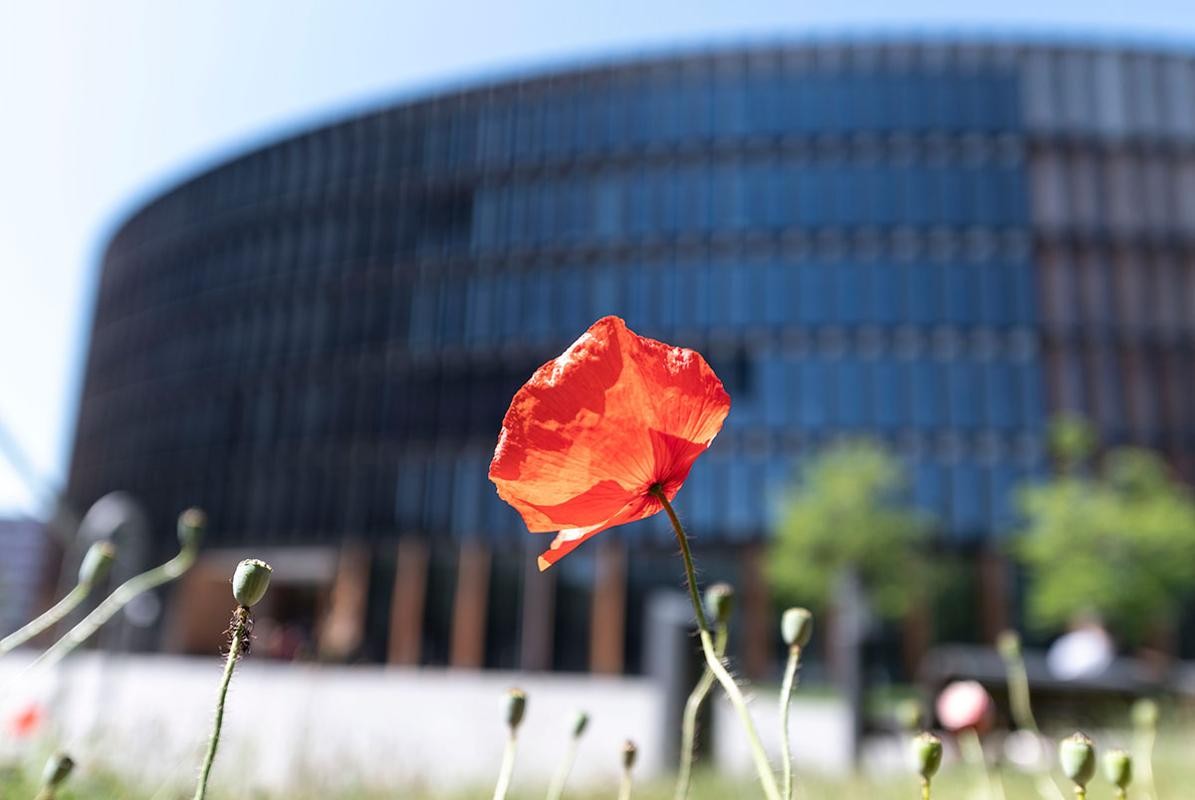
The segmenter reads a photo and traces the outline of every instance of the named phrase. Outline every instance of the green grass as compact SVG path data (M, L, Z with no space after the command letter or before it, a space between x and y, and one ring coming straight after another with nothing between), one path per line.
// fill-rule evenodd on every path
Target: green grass
M808 800L921 800L918 782L911 774L895 773L890 775L836 780L821 779L808 775L798 775L798 799ZM1193 796L1186 788L1195 782L1195 765L1189 757L1188 732L1173 732L1161 740L1154 763L1160 798L1179 800ZM59 793L58 800L178 800L191 797L185 786L173 790L136 790L112 777L79 774ZM477 800L490 797L491 785L455 793L442 793L411 787L390 790L331 792L314 787L308 794L287 794L286 800ZM745 780L730 781L707 773L697 774L690 800L758 800L762 795L753 781ZM978 775L960 765L946 767L934 783L934 798L966 800L984 797ZM29 776L0 770L0 798L32 798L37 790ZM1026 776L1008 770L1003 776L1006 800L1038 800L1039 796ZM672 800L672 784L668 779L653 783L637 785L634 797L638 800ZM569 800L610 800L617 792L613 783L565 793ZM1089 788L1089 799L1113 798L1111 787L1098 775ZM215 791L209 793L210 800L266 800L268 796L258 793L222 794ZM513 792L507 800L541 800L544 791ZM1065 798L1073 796L1060 776L1055 776ZM1130 798L1147 797L1140 787L1130 791ZM283 800L282 796L269 796L268 800Z

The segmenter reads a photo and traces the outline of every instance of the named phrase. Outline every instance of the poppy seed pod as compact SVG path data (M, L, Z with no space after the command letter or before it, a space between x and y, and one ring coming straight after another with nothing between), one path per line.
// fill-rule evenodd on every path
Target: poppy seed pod
M248 608L257 604L264 596L268 588L272 572L272 568L263 561L256 559L247 559L240 562L236 569L232 580L233 588L233 595L239 605Z
M997 636L996 643L996 649L1004 660L1009 661L1021 658L1022 653L1021 640L1019 635L1016 631L1010 630L1004 630Z
M75 763L71 757L64 753L57 753L50 757L45 766L42 777L43 787L51 789L60 786L69 776L73 770Z
M813 619L811 612L804 608L794 607L784 611L781 622L781 631L784 642L790 647L805 647L812 637Z
M1132 780L1132 758L1127 752L1118 749L1107 752L1104 756L1102 761L1105 778L1119 789L1126 789Z
M943 754L943 748L941 740L934 734L927 732L923 732L912 739L910 750L914 767L919 775L927 781L933 778L940 767Z
M504 706L506 723L512 732L518 728L524 718L527 698L525 692L516 688L511 688L504 697Z
M622 750L622 761L624 769L628 771L632 769L635 763L637 755L637 746L632 740L625 740Z
M80 566L78 577L78 583L83 586L92 587L101 582L107 577L115 557L115 546L109 541L99 541L93 543L86 552Z
M1063 772L1072 782L1081 787L1085 787L1094 774L1096 767L1096 757L1094 743L1090 738L1080 732L1076 732L1059 743L1059 761Z
M207 523L206 514L201 509L192 507L181 513L179 517L177 530L179 542L184 549L197 548L201 542Z
M578 739L582 736L588 725L589 717L587 713L583 711L577 711L574 716L571 728L571 734L574 739Z
M724 582L719 582L709 586L705 593L704 600L706 614L719 624L724 624L728 623L734 607L735 592L732 586Z
M1132 720L1135 727L1145 730L1153 730L1157 727L1159 716L1159 708L1156 702L1149 698L1141 698L1134 702L1131 711Z

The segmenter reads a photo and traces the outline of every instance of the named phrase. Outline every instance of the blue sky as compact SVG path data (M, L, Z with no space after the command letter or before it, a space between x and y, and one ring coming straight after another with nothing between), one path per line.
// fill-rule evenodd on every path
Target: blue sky
M0 422L22 444L36 472L55 482L63 477L68 457L98 255L105 235L122 213L169 181L266 138L393 96L512 70L624 52L730 40L777 39L813 34L927 31L1010 32L1195 43L1195 15L1184 0L1140 0L1134 3L1060 0L821 2L740 2L607 0L600 3L522 2L332 2L213 0L197 3L126 0L59 2L9 2L0 7L0 399ZM5 460L0 459L0 513L37 511L37 502Z

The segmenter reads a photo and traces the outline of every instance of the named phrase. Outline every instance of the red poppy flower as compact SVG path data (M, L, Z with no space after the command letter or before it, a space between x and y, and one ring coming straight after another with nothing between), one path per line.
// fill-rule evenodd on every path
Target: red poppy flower
M651 491L658 483L670 501L678 492L698 456L706 450L720 430L731 405L729 397L708 363L697 353L634 334L619 317L599 319L559 357L541 366L516 394L505 417L489 474L500 496L519 511L530 532L558 532L548 551L539 558L539 568L543 570L604 529L652 516L663 508Z
M981 734L990 729L994 723L995 713L994 702L984 687L974 680L953 682L944 689L937 699L936 710L939 719L944 727L955 733L968 729L972 729Z
M14 738L25 738L35 733L41 723L43 716L42 708L36 703L29 703L16 713L9 721L9 730Z

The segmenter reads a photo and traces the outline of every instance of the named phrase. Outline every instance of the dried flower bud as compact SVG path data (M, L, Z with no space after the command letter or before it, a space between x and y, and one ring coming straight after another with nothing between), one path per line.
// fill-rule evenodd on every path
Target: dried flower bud
M504 697L504 706L506 723L512 732L516 731L523 719L525 714L527 698L525 693L521 689L511 688Z
M781 631L784 642L790 647L805 647L811 639L813 627L813 616L807 609L797 607L785 610L781 622Z
M192 507L179 514L177 531L180 544L184 549L197 548L201 542L207 523L206 514L201 509Z
M1118 749L1107 752L1102 759L1104 774L1107 780L1120 789L1127 789L1132 779L1132 758L1127 752Z
M589 717L587 712L578 710L574 715L571 728L571 734L574 739L578 739L582 736L588 725L589 721Z
M42 782L43 788L52 789L59 787L69 776L74 769L75 763L69 755L60 752L51 756L47 762L43 771Z
M704 602L707 615L719 624L727 624L733 611L735 596L734 588L729 584L722 581L709 586L704 595Z
M1159 718L1159 708L1157 702L1149 698L1140 698L1132 704L1131 715L1134 726L1142 730L1151 731L1156 730Z
M996 643L996 649L1005 661L1011 661L1020 659L1022 655L1022 648L1021 639L1018 633L1013 630L1004 630L997 636Z
M910 750L914 767L919 775L927 781L933 778L940 767L943 754L943 748L941 740L934 734L927 732L923 732L912 739Z
M247 559L240 562L236 568L232 581L233 589L233 595L239 605L249 608L257 604L264 596L268 588L272 572L272 568L263 561L256 559Z
M109 541L97 541L92 544L85 554L80 566L78 577L78 583L83 586L92 587L104 581L110 570L115 557L116 551L115 545Z
M1059 761L1063 772L1072 782L1081 787L1085 787L1094 774L1096 767L1096 755L1093 741L1084 734L1077 732L1059 742Z
M625 770L630 771L633 767L635 763L637 755L637 746L632 740L625 740L622 750L622 763Z

